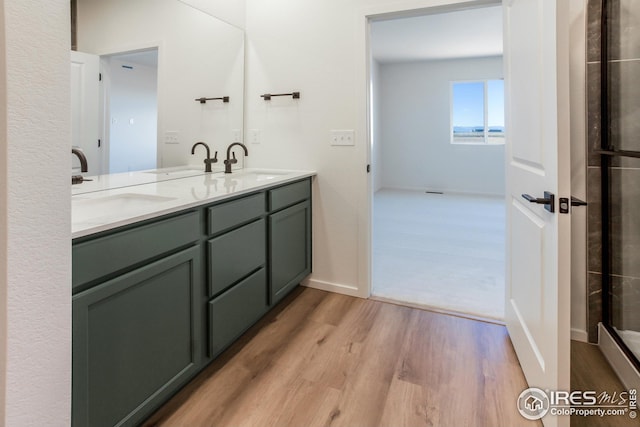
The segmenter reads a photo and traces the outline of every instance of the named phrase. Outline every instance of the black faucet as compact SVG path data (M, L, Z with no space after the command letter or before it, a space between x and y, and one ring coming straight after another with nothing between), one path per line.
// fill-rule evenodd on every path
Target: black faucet
M76 155L79 158L81 166L81 172L88 172L88 165L86 157L82 149L80 148L75 147L77 148L72 147L72 154Z
M88 164L87 159L82 149L76 147L72 147L72 154L76 155L80 162L81 168L81 172L88 172ZM82 175L73 175L72 178L72 185L81 183L86 180Z
M234 142L228 146L227 151L226 160L224 160L225 168L225 173L232 173L231 165L237 163L237 160L234 153L231 152L232 147L239 146L243 148L245 156L248 156L248 151L247 147L243 144L239 142Z
M204 161L205 165L205 172L212 172L211 164L213 163L217 163L217 150L214 154L214 158L212 160L210 157L210 150L207 144L203 142L198 142L193 145L191 152L192 155L194 155L196 146L201 145L203 145L206 149L206 153L207 158Z

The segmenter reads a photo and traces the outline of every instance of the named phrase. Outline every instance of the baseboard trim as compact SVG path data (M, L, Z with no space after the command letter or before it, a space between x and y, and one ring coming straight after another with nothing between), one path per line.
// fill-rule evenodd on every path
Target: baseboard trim
M599 337L599 348L609 363L616 374L627 389L633 389L640 390L640 374L617 344L614 339L609 333L604 326L600 323L598 327Z
M588 343L588 333L584 330L579 329L575 328L571 328L571 340L587 343Z
M331 292L362 298L367 298L367 296L362 294L362 291L356 287L351 285L347 285L314 279L308 279L302 282L303 287L304 286L325 291Z
M465 196L478 196L482 197L503 198L506 196L502 193L485 192L468 190L445 189L441 188L421 187L388 186L383 186L375 192L382 190L403 191L426 192L424 191L440 192L444 194L456 195Z

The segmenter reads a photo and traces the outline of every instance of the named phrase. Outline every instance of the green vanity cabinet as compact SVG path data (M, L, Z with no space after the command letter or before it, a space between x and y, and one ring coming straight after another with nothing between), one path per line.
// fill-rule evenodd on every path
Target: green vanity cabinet
M310 179L269 190L269 200L271 213L269 219L270 296L271 304L275 304L296 286L311 272L311 196Z
M259 268L264 267L266 262L266 227L264 218L225 233L208 241L209 291L211 296L215 296Z
M208 208L208 231L210 235L225 231L263 216L266 210L265 195L264 191L259 193L250 195L218 204Z
M310 177L298 181L268 188L73 240L72 248L73 260L73 360L72 421L74 427L125 426L138 425L266 313L311 272L311 196Z
M191 247L129 272L73 296L73 426L93 426L136 425L188 380L199 369L199 361L202 325L197 314L200 306L197 299L200 286L200 260L198 247Z
M270 252L270 285L271 303L275 304L279 301L303 279L311 272L311 235L310 231L311 213L311 207L309 202L305 201L269 216Z
M98 237L85 237L74 240L72 248L72 286L75 293L107 278L147 262L148 260L174 251L178 248L197 242L200 237L199 225L200 213L191 211L178 215L159 220L145 222L138 225L123 227L121 231L104 233Z
M266 286L267 281L265 269L261 268L213 300L209 304L209 326L210 330L209 351L211 356L216 356L227 347L247 329L265 314L269 308L267 299Z
M207 305L208 317L208 358L212 359L231 344L234 340L259 319L268 310L266 268L267 257L266 234L266 198L265 191L259 192L216 204L207 209L207 233L213 237L207 241L208 287L210 301Z

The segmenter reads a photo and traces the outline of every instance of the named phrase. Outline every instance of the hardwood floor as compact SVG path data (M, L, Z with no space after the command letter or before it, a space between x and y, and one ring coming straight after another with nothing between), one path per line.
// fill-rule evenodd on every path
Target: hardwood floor
M300 287L223 354L144 424L148 427L259 426L537 426L542 423L528 421L521 417L516 408L517 397L527 386L505 327L376 301L361 299Z
M626 390L621 382L596 345L589 344L576 341L571 341L571 389L582 391L592 390L598 393L605 392L612 396L614 392L619 393ZM589 416L585 417L574 415L571 419L571 427L585 427L640 426L640 421L626 416L611 416L603 417Z

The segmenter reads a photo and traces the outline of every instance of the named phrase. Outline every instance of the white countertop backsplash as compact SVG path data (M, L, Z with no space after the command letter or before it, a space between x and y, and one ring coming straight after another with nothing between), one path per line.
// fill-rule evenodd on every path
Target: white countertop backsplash
M194 176L185 168L169 168L150 172L146 171L107 175L102 175L93 181L86 182L72 187L72 238L77 238L197 206L214 202L273 186L316 175L315 171L274 170L266 169L241 169L227 175L222 172L205 173L200 170L193 170Z

